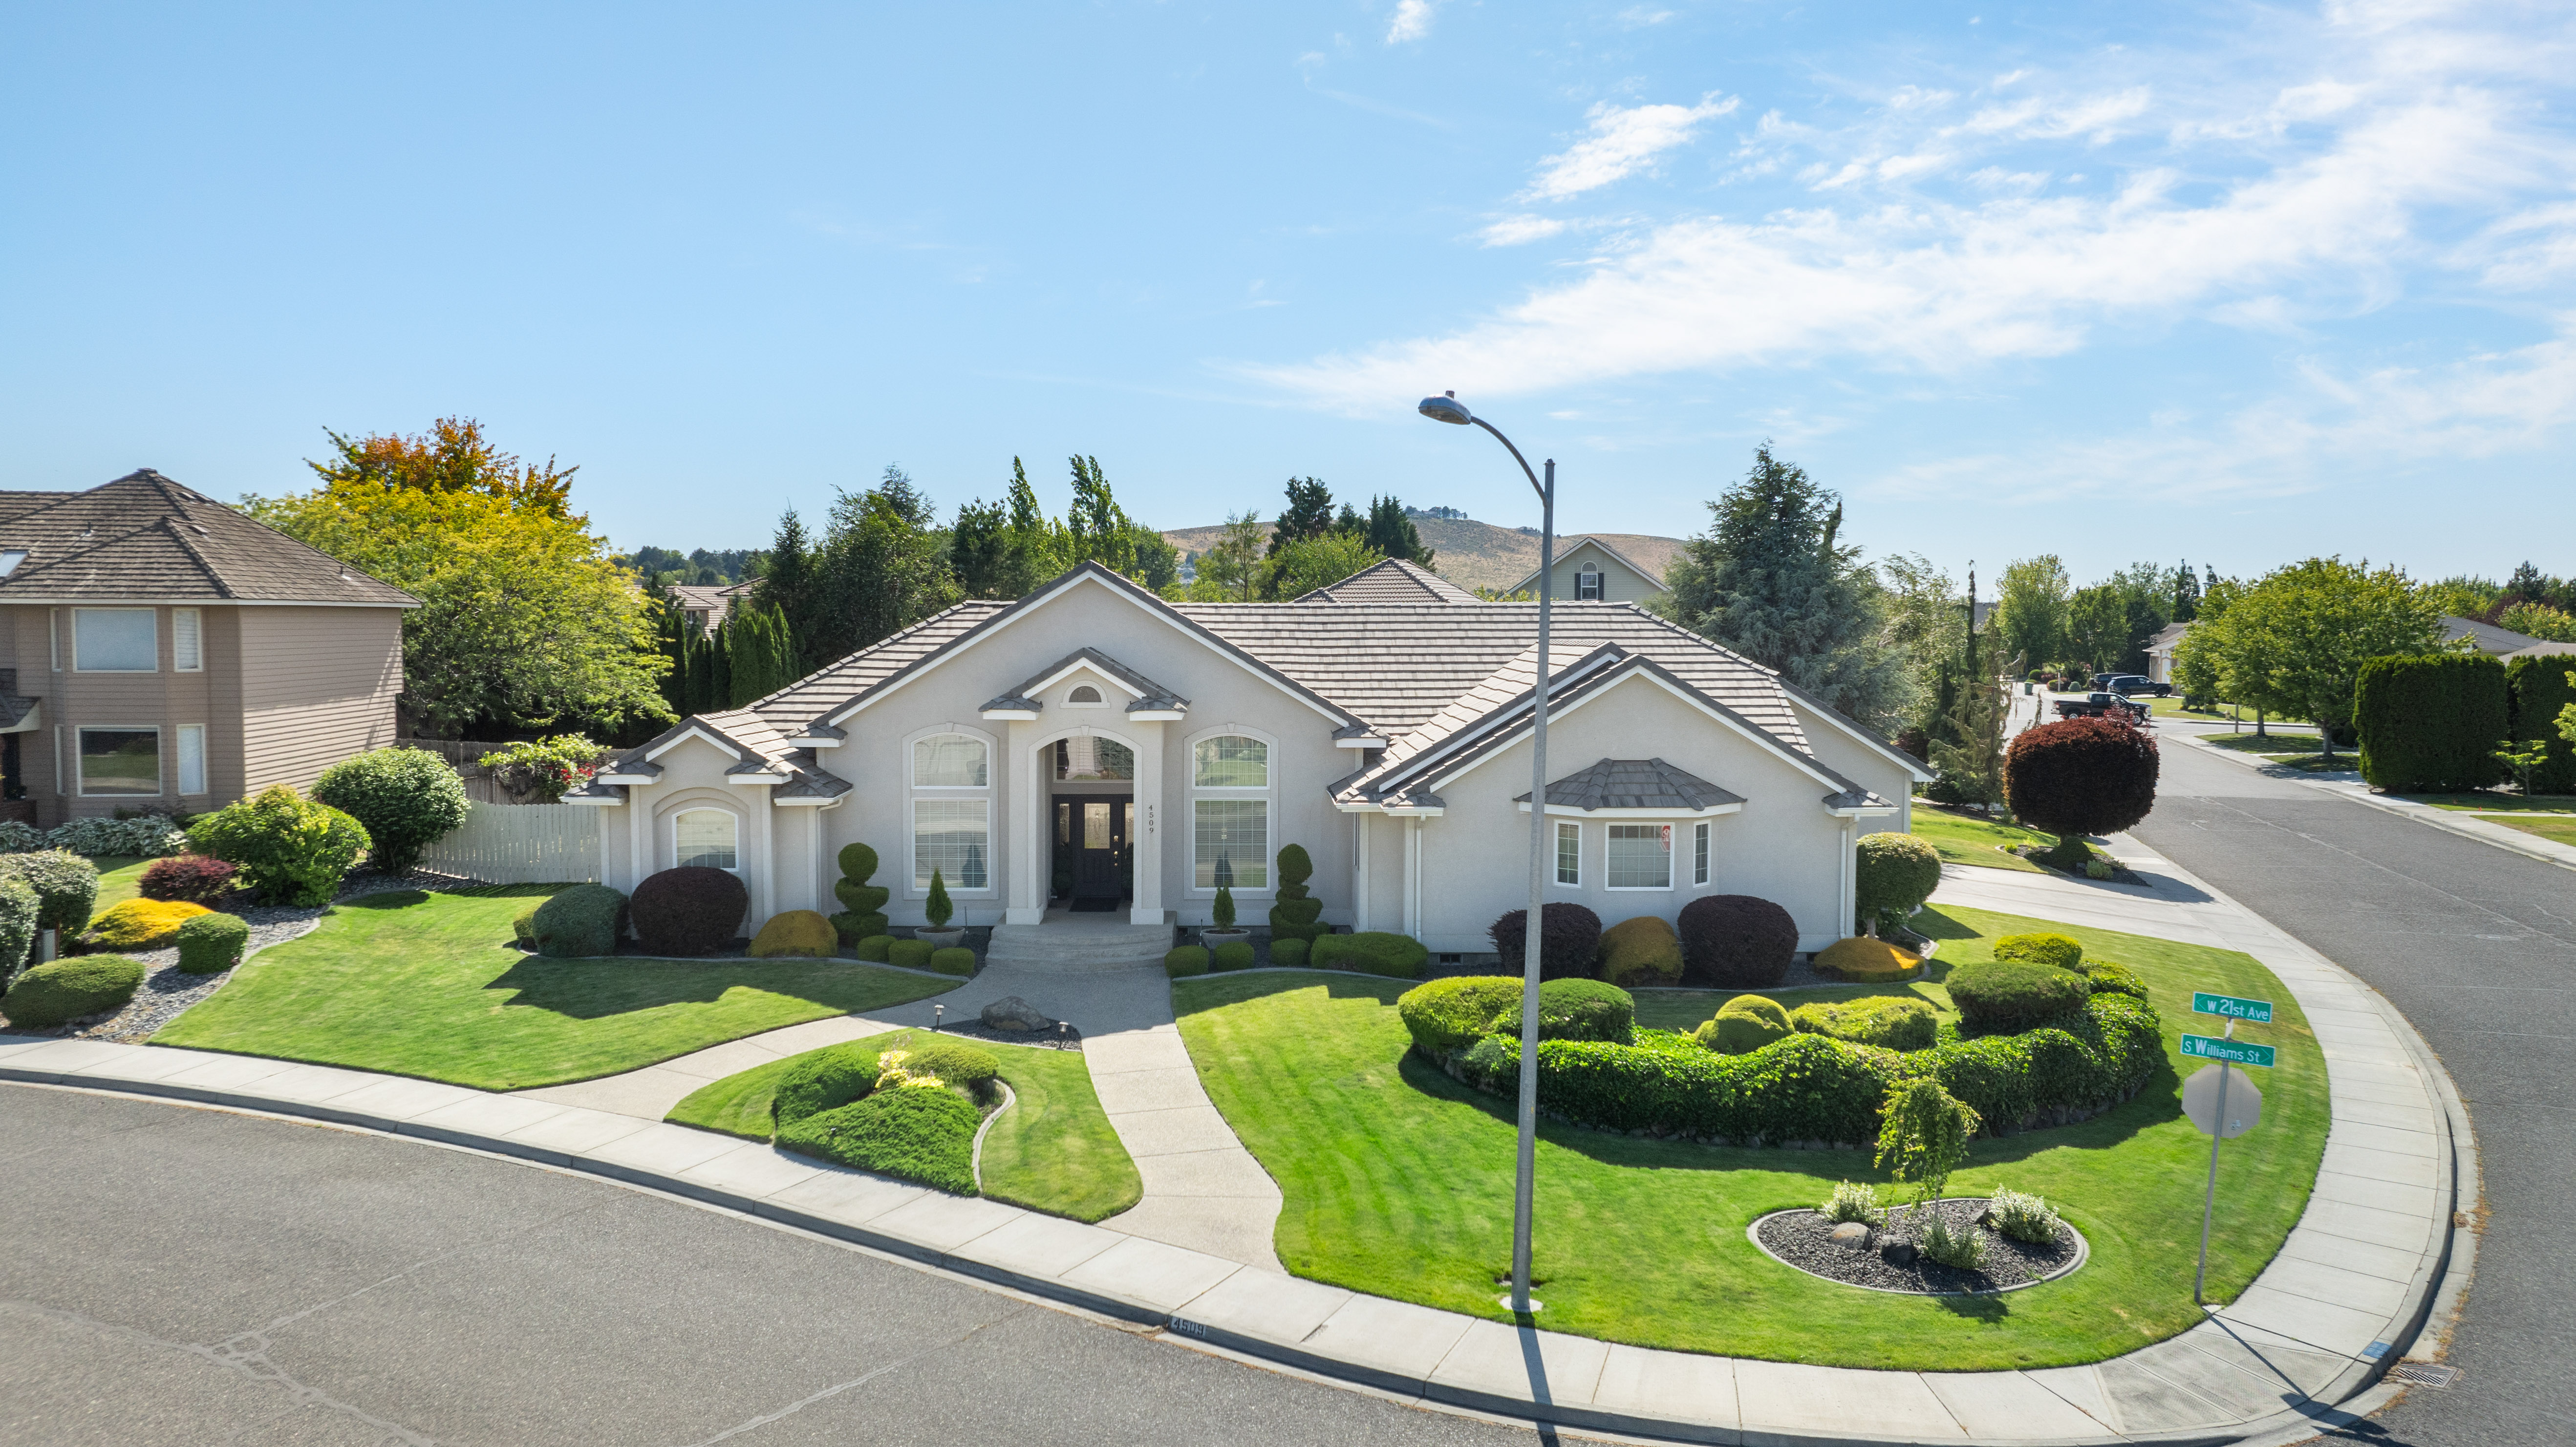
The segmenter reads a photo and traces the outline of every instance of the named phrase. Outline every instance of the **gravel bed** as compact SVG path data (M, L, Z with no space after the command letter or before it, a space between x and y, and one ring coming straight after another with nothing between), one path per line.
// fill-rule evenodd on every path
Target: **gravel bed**
M1954 1230L1973 1232L1984 1240L1987 1262L1982 1270L1958 1270L1918 1257L1903 1267L1887 1261L1879 1249L1888 1242L1914 1242L1919 1234L1912 1228L1921 1208L1902 1207L1891 1210L1888 1226L1870 1233L1865 1250L1834 1243L1829 1237L1836 1224L1810 1208L1773 1213L1755 1222L1751 1233L1758 1246L1783 1263L1831 1281L1888 1292L1916 1294L1991 1294L2036 1284L2074 1270L2086 1256L2083 1238L2061 1220L2056 1242L2040 1246L2015 1240L1976 1223L1986 1210L1989 1198L1946 1198L1932 1206Z
M218 990L233 972L200 975L179 971L176 947L126 953L145 967L146 977L129 1003L110 1015L85 1017L51 1029L30 1030L10 1025L10 1033L39 1037L96 1039L120 1043L143 1043L182 1013ZM250 928L243 956L245 962L261 950L311 931L327 909L252 905L237 893L222 909L243 918ZM427 891L472 886L476 881L426 872L397 876L368 873L350 877L334 902L405 889Z
M1062 1034L1052 1029L1043 1032L998 1030L986 1027L970 1015L963 1020L947 1019L935 1033L960 1039L1033 1048L1064 1050L1079 1053L1084 1045L1078 1029L1067 1028Z

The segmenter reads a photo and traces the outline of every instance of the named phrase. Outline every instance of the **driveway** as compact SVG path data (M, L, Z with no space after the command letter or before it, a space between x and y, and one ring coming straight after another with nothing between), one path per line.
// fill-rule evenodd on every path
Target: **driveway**
M2168 734L2158 808L2132 834L2373 985L2397 1005L2439 1055L2468 1103L2480 1146L2487 1213L2474 1284L2447 1360L2465 1373L2449 1391L2416 1390L2376 1422L2388 1435L2353 1433L2351 1439L2430 1447L2560 1447L2576 1439L2576 1311L2568 1305L2576 1266L2576 980L2576 874L2255 771L2182 744Z

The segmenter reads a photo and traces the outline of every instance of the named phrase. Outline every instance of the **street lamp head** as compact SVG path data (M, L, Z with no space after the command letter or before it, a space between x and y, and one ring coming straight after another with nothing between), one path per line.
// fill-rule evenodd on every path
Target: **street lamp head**
M1435 420L1466 426L1474 420L1470 410L1455 400L1455 395L1453 391L1438 397L1427 397L1418 404L1418 412Z

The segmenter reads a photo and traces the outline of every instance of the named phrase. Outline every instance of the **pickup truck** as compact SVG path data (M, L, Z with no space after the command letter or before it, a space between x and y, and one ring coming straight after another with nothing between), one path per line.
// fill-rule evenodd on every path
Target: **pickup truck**
M2084 694L2062 694L2051 697L2055 711L2060 718L2128 714L2139 726L2146 726L2150 718L2150 707L2115 693L2093 692Z
M2168 683L2153 683L2141 675L2107 675L2095 679L2095 688L2130 697L2149 695L2164 697L2172 695L2172 686Z

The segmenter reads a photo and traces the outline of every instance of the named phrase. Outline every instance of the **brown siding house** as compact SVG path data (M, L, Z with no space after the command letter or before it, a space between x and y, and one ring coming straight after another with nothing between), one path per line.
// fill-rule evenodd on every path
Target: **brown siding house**
M124 811L193 812L212 808L281 782L307 788L327 764L396 739L394 698L402 686L401 617L417 600L147 469L81 493L0 491L0 789L7 812L42 827Z

